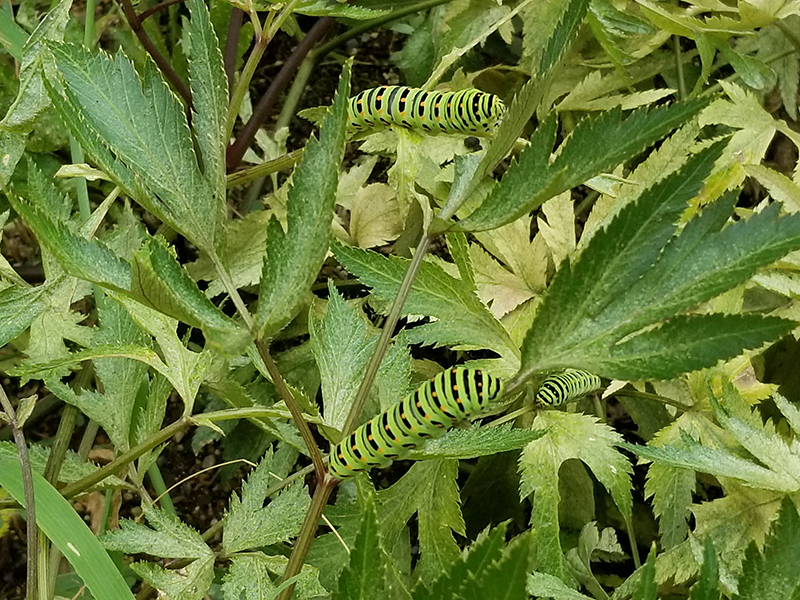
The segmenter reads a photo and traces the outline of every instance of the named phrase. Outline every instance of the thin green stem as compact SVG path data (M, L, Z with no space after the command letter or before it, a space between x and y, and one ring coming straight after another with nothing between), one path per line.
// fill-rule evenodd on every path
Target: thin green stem
M56 485L61 468L72 438L78 415L80 414L79 409L72 405L66 404L64 408L49 456L45 467L44 476L47 481L52 485ZM84 375L87 371L91 374L92 369L87 366L80 372L81 379L87 379L87 375ZM76 387L83 387L83 383L79 383L76 378Z
M95 439L99 430L99 425L95 420L90 420L85 428L78 451L78 454L82 460L86 460L90 451L94 444Z
M273 173L283 171L290 171L299 161L303 154L303 149L299 149L285 155L260 164L250 168L240 170L228 175L226 184L228 188L242 185L259 178L264 177Z
M425 0L425 1L396 10L385 16L358 24L344 33L334 38L320 47L316 54L317 57L321 57L352 39L366 32L411 14L432 8L436 6L448 3L453 0Z
M316 488L309 508L299 534L295 542L293 549L282 578L283 583L299 573L313 541L321 518L330 496L338 481L326 473L323 478L318 478L318 484ZM277 600L290 600L294 589L294 584L291 584L280 593Z
M672 39L675 58L676 74L678 86L678 97L682 100L687 97L687 89L685 81L681 48L680 45L680 36L674 35Z
M36 558L39 546L32 472L29 453L23 432L17 423L15 411L1 384L0 387L0 406L8 418L8 423L13 435L17 450L21 468L26 509L27 533L27 596L28 600L33 600L36 596L38 577L38 566Z
M794 47L795 52L800 52L800 34L794 29L790 28L783 20L779 20L775 22L775 24Z
M385 322L376 348L367 367L365 374L340 435L340 441L355 428L365 404L372 384L376 376L381 363L388 349L396 327L402 313L403 306L411 290L415 278L420 269L425 255L431 241L430 235L426 233L422 236L410 263L393 304L390 313Z
M230 275L218 256L213 252L209 257L221 282L225 288L245 324L248 330L253 330L253 320L251 315L232 280Z
M210 422L222 421L246 418L248 419L257 418L270 418L293 419L291 412L260 406L249 407L226 409L204 413L195 417L194 420L198 422L212 421ZM318 417L316 418L309 418L307 422L322 422Z
M322 481L326 474L322 457L307 423L297 402L285 382L271 356L265 341L258 339L255 344L260 356L275 386L290 412L297 427L305 443L316 472L318 481Z
M672 406L684 412L688 412L694 409L693 407L672 399L662 396L634 390L623 389L614 393L615 396L619 396L658 402Z
M797 47L792 49L786 50L776 54L763 60L764 64L770 64L798 52ZM714 95L722 90L722 86L720 82L718 82L703 91L701 95L706 96ZM740 77L739 73L734 73L720 81L732 82L737 81Z
M64 497L69 498L82 493L111 475L116 475L132 462L178 433L190 427L191 421L185 418L181 418L116 458L115 460L77 481L64 487L61 492Z
M84 40L83 45L87 48L91 48L94 46L95 28L95 16L96 0L86 0L85 10Z
M251 82L256 69L267 47L269 40L265 36L261 36L257 40L233 89L229 106L227 118L227 138L230 138L245 95Z
M159 503L161 508L168 513L174 516L177 516L176 511L168 492L168 489L157 463L154 463L149 467L147 472L157 496L160 497Z

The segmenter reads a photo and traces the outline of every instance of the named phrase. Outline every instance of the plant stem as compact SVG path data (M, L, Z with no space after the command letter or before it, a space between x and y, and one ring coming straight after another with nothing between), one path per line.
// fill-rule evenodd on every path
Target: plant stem
M27 600L34 600L36 595L38 576L37 554L39 549L38 534L31 463L26 442L23 434L17 423L16 414L3 388L0 384L0 406L6 414L9 420L9 425L16 444L22 475L26 510L27 544Z
M338 483L336 479L326 473L323 478L317 478L318 483L305 519L295 543L281 581L286 581L298 574L304 563L330 495ZM276 600L290 600L294 589L294 583L283 590Z
M795 52L800 52L800 34L795 30L790 27L782 20L777 20L775 24L794 47Z
M170 6L185 1L183 0L165 0L145 10L138 15L140 22L143 21L154 14Z
M143 28L142 23L133 6L130 0L120 0L122 8L129 25L139 40L142 45L183 100L188 112L192 106L192 100L191 93L188 87L178 75L166 59L157 49Z
M233 90L237 54L239 37L241 31L244 13L241 9L234 7L231 13L226 42L224 57L224 68L228 81L229 91Z
M679 36L675 35L673 37L673 46L675 57L676 74L678 86L678 97L682 100L687 97L687 90L684 75L682 56Z
M180 418L144 441L119 456L110 463L79 480L64 487L61 492L67 499L82 493L109 476L117 474L126 466L141 456L180 432L191 427L191 421L185 418Z
M209 258L213 264L216 272L222 283L240 315L247 329L252 331L253 327L253 320L251 315L232 280L230 275L218 256L214 253L210 253Z
M365 404L372 384L376 376L381 363L388 349L397 324L402 313L403 306L410 292L415 278L420 268L424 257L431 241L430 234L425 233L420 240L401 284L389 315L384 324L379 341L367 367L365 374L340 435L340 440L350 433L355 427Z
M259 128L271 114L275 103L281 93L288 84L291 77L297 70L302 61L319 39L325 36L335 23L334 19L330 17L325 17L318 20L303 39L275 77L255 108L251 117L242 129L237 138L227 151L227 165L229 170L234 169L240 162L245 152L252 142Z
M307 423L304 418L299 406L280 373L270 354L266 343L259 339L255 343L260 356L275 386L290 412L306 445L319 482L327 475L322 457Z
M353 27L346 32L334 38L320 47L316 53L316 57L320 58L326 54L361 34L406 16L444 4L451 2L453 0L426 0L422 2L392 11L390 14L368 21L363 22Z
M265 162L250 168L240 170L228 175L226 184L228 188L244 184L259 178L281 171L289 171L301 158L303 154L303 149L301 148L285 155Z

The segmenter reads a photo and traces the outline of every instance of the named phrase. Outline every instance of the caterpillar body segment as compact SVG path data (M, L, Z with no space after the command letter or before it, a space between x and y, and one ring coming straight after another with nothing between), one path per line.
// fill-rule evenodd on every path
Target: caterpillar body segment
M330 457L330 471L333 476L341 480L373 467L386 467L412 450L422 445L426 439L440 437L455 424L477 414L488 404L500 395L503 386L499 379L479 370L457 367L442 372L388 409L359 427L333 448Z
M584 370L576 369L567 369L561 373L549 376L543 380L538 389L535 402L540 406L557 406L575 400L599 390L602 386L601 379L592 373Z
M430 133L488 134L496 127L505 109L503 102L497 96L474 89L466 89L453 92L440 92L402 86L382 86L362 91L350 99L348 110L349 121L348 128L355 131L394 125L409 128L418 128Z

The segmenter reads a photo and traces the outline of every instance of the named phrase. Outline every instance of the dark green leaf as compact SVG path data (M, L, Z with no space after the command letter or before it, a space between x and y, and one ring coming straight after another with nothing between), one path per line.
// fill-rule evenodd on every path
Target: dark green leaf
M302 161L293 173L293 184L288 196L288 229L285 233L276 219L269 223L266 255L261 283L257 320L259 337L270 337L287 325L299 311L312 282L316 279L327 251L340 165L344 151L350 81L350 66L348 62L343 70L331 110L322 126L319 141L312 137L307 144Z
M409 332L410 341L417 340L441 344L466 344L492 349L503 355L515 356L517 351L514 344L503 326L479 298L469 283L450 276L440 266L430 262L423 262L403 309L403 314L422 314L437 317L437 322L418 327ZM333 244L333 249L337 257L347 269L356 275L367 285L372 286L378 296L387 300L394 300L410 261L399 257L382 255L374 252Z
M64 270L71 275L115 290L126 291L130 289L131 281L130 266L118 257L102 242L89 240L75 233L62 221L56 221L29 201L10 194L10 198L15 209L36 234L38 240L56 259Z
M367 494L364 501L360 528L350 555L350 562L340 576L338 584L338 591L332 596L332 600L373 600L383 587L386 573L386 556L381 547L381 542L378 527L377 516L374 499L371 494Z
M519 175L505 178L475 212L459 224L463 230L477 231L495 228L510 222L540 205L549 198L574 187L601 173L612 170L617 165L639 154L646 148L700 111L707 104L707 100L694 100L660 107L650 110L641 109L624 116L620 108L583 119L561 146L555 161L528 174L524 169ZM543 143L553 136L543 134ZM537 154L548 149L535 149ZM520 167L524 158L524 153L520 160Z
M651 329L610 347L606 356L598 357L583 357L577 352L574 360L579 360L581 365L592 371L613 378L625 380L658 379L671 379L679 374L713 366L720 360L730 359L740 354L743 349L757 348L766 343L775 340L792 331L796 323L786 319L753 315L739 315L709 314L675 317L656 329Z
M749 545L742 568L742 575L739 582L738 600L797 600L800 596L800 571L797 567L800 562L800 520L795 505L788 496L782 503L778 519L774 524L765 544L763 554L759 551L754 542Z
M454 562L448 570L440 575L429 587L425 585L424 581L420 581L412 592L413 600L439 600L450 597L465 586L468 578L472 576L480 578L490 566L500 559L504 545L507 523L502 523L493 529L482 532L473 545Z
M633 594L631 600L656 600L657 596L657 588L655 580L656 570L656 551L654 546L649 553L646 563L641 569L640 576L637 585Z
M204 2L197 0L189 0L188 5L191 16L188 27L188 63L194 111L192 123L197 133L197 143L199 148L205 175L219 204L224 206L226 167L225 161L227 109L228 103L228 87L223 65L223 61L217 38L209 20L209 10Z
M503 551L500 559L487 567L480 575L471 572L457 597L464 600L484 600L488 598L495 600L528 600L526 587L529 570L530 556L533 541L530 532L526 532L514 539Z
M546 434L546 430L536 430L514 429L495 427L475 427L468 429L455 429L447 433L444 437L427 441L423 447L410 453L408 458L414 460L438 458L450 458L469 459L518 449Z
M690 596L690 600L719 600L720 596L719 585L719 569L717 556L710 536L706 538L703 555L703 562L698 581L692 588Z
M163 238L149 238L143 247L134 254L131 289L132 296L144 304L202 330L206 339L212 347L225 354L234 355L240 354L251 340L249 332L226 315L201 292L196 283L176 260L174 250L168 247Z
M112 58L104 54L94 55L83 47L61 44L50 44L62 78L65 92L72 103L79 106L83 120L136 175L154 195L147 197L141 194L134 196L138 202L148 201L144 206L207 253L213 253L220 236L220 224L224 214L222 200L213 196L211 188L201 174L193 147L184 109L151 61L145 62L143 77L138 74L130 61L121 53Z

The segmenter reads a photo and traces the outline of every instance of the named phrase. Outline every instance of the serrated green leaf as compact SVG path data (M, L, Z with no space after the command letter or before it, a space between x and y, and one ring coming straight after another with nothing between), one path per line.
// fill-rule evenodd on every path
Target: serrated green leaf
M332 108L321 129L319 141L312 137L307 144L302 161L293 173L293 184L288 197L288 228L285 233L276 219L270 221L267 242L267 250L261 282L257 319L258 337L270 337L287 325L300 309L311 284L318 276L319 269L327 251L340 165L344 152L348 102L350 86L350 63L343 70Z
M130 287L130 267L101 242L96 240L89 240L71 231L66 223L54 220L33 203L18 197L13 193L8 196L15 209L36 234L38 240L56 259L62 268L70 275L116 290L127 291ZM28 172L35 172L34 168Z
M652 547L647 559L640 572L640 578L632 596L630 600L657 600L657 586L655 581L656 569L656 552L655 547Z
M449 569L441 574L428 587L422 579L414 589L412 594L413 600L439 600L458 593L466 584L468 577L481 578L487 568L500 559L504 544L507 523L502 523L491 530L486 530L479 534L475 542L451 565Z
M214 557L207 557L193 561L187 566L179 570L167 569L156 563L138 562L131 564L131 569L153 587L161 592L163 596L172 600L201 600L206 597L207 592L214 579Z
M372 495L368 494L364 501L360 528L350 555L350 561L338 580L338 591L332 596L332 600L372 600L383 587L386 574L386 558L381 546L375 503Z
M482 600L489 598L496 600L528 600L526 585L529 571L530 557L533 535L527 531L511 541L507 547L503 549L501 556L498 560L486 567L480 575L472 573L467 577L466 585L461 588L459 598L465 600Z
M458 549L451 531L464 535L465 528L459 505L459 495L456 480L458 462L451 460L436 460L415 463L406 475L391 487L378 493L380 508L379 512L386 548L392 548L411 516L416 512L418 516L421 557L417 569L420 578L430 580L443 571L458 557Z
M663 180L620 211L604 230L598 231L576 261L557 272L523 345L524 365L521 378L534 371L579 366L608 377L622 379L670 378L681 372L712 365L716 360L732 357L748 347L756 347L785 333L792 324L769 317L704 315L675 317L659 328L647 330L620 343L619 340L744 281L759 266L770 263L800 244L794 214L775 220L775 211L770 209L748 221L717 232L724 222L725 204L714 207L686 227L681 234L667 244L674 230L672 223L685 206L685 202L694 195L722 149L717 145L691 159L680 171Z
M112 154L106 146L101 135L88 124L83 115L81 107L76 103L72 95L65 92L61 87L57 88L57 80L51 81L45 78L43 82L50 99L53 108L85 153L99 167L127 194L143 206L152 205L156 200L148 198L149 194L134 176L130 169ZM54 63L53 56L49 55L45 57Z
M304 514L310 502L307 490L300 480L284 490L265 507L263 506L267 489L276 482L271 472L272 455L270 451L243 485L241 499L234 493L231 499L223 537L223 545L228 554L248 549L287 541L298 533L302 524Z
M205 338L213 348L227 355L237 355L242 353L251 340L249 332L225 314L200 291L196 283L181 266L177 261L174 250L167 246L163 238L148 238L142 247L134 253L131 278L131 294L142 303L192 326L202 329Z
M519 468L521 476L520 495L522 499L535 492L535 500L531 518L539 570L569 582L564 565L559 536L558 505L559 501L558 470L564 461L575 458L584 462L608 491L625 519L629 520L632 515L631 484L630 480L631 466L625 457L612 447L621 443L620 435L591 416L547 411L538 415L534 421L534 428L548 430L548 434L526 446L519 459Z
M630 292L630 305L642 307L628 317L632 323L653 321L697 305L708 300L750 278L758 268L773 263L800 245L800 214L779 216L780 206L777 202L750 218L730 225L720 231L735 200L732 194L704 210L703 214L689 222L679 236L666 246L661 257Z
M182 522L173 514L150 507L143 507L144 513L150 527L132 520L124 520L120 522L121 529L106 533L102 538L103 545L108 549L131 553L144 553L163 558L184 558L193 559L214 557L214 553L203 540L199 533Z
M47 385L49 390L64 401L77 407L86 415L98 423L109 436L117 449L121 452L127 451L131 446L131 426L134 407L142 380L147 371L147 365L139 361L126 358L109 358L94 360L94 369L102 384L103 393L86 389L78 391L56 379L48 380ZM93 342L99 345L114 344L128 344L146 347L150 340L130 318L121 306L113 302L105 302L98 307L101 327L97 330Z
M730 359L740 354L744 349L755 348L788 334L796 326L795 322L777 317L762 317L755 315L734 315L711 314L703 315L677 316L660 327L646 331L608 349L609 355L601 358L581 358L581 365L590 370L612 378L624 380L659 379L671 379L679 374L713 366L720 360Z
M309 315L309 330L314 356L320 371L323 393L324 423L341 431L377 341L377 335L369 331L366 321L352 309L338 293L329 280L329 299L327 312L321 321L314 317L313 310Z
M465 230L476 231L494 228L510 222L535 208L548 199L574 187L601 173L612 170L616 165L637 155L647 147L696 114L707 105L707 100L696 100L659 107L651 110L639 109L626 116L618 109L587 117L578 124L570 136L562 144L554 161L541 168L540 161L533 163L533 171L526 170L506 181L511 171L474 213L459 223L459 227ZM526 154L532 151L530 147L520 158L518 171ZM552 139L552 135L544 133L542 141ZM536 151L549 153L550 145Z
M429 440L422 448L413 451L406 457L412 460L420 460L440 458L446 458L469 459L518 449L546 434L546 430L529 430L492 427L474 427L469 429L454 429L441 438Z
M641 458L667 465L691 469L717 476L730 477L741 480L754 487L770 490L789 492L797 491L799 487L796 481L790 476L772 471L745 459L740 458L725 450L711 448L700 444L687 435L683 435L684 449L670 446L662 448L646 447L621 442L617 445L636 454Z
M84 47L62 44L50 44L67 95L72 103L79 106L84 121L124 163L134 171L148 189L153 192L153 196L135 195L135 199L202 250L212 255L218 240L221 212L219 203L199 169L183 107L164 81L152 61L145 62L143 77L139 76L130 61L120 53L113 58L105 54L93 55Z
M571 0L564 11L558 24L550 37L540 58L537 70L538 74L548 73L560 60L566 52L570 41L577 33L578 29L584 18L589 6L589 0Z
M49 105L50 101L42 82L53 73L43 73L40 63L40 58L45 45L49 41L58 41L63 39L73 0L62 0L48 12L22 47L22 58L19 75L20 83L17 97L0 124L3 130L16 133L26 133L31 131L35 122Z
M469 283L451 277L439 265L429 262L423 262L403 309L403 314L422 314L437 317L437 322L416 328L408 333L410 341L425 339L428 343L449 344L466 344L492 349L504 356L514 359L518 351L502 325L479 299ZM366 284L374 288L376 294L385 300L391 300L396 296L410 260L392 256L383 256L377 253L343 246L335 243L332 248L337 257L347 269L356 275Z
M785 498L782 503L778 519L774 524L770 535L767 539L762 555L753 542L748 547L743 565L737 598L741 600L795 600L800 597L800 573L796 567L800 558L800 520L795 505L789 498Z
M264 555L260 553L234 555L222 586L225 600L270 600L274 598L276 588L273 584L265 564L263 562Z
M61 295L70 284L66 279L62 277L55 280L50 281L39 287L29 288L9 287L0 291L0 346L4 346L24 331L46 310L51 306L51 296L56 295Z
M719 585L719 569L717 557L711 537L707 537L704 546L703 557L703 561L698 582L691 588L690 600L719 600L720 596Z
M556 600L591 600L590 597L580 593L569 587L560 579L552 575L538 572L534 572L528 576L527 589L528 593L537 597L546 598L553 598Z
M185 414L191 414L194 400L200 385L204 380L214 355L209 349L199 353L189 350L177 335L177 321L124 296L112 294L113 298L124 306L135 322L143 329L155 338L164 360L144 360L152 367L167 378L185 402ZM130 357L141 360L138 355Z
M188 54L187 58L194 111L192 123L197 135L197 141L205 174L220 211L225 207L225 189L226 165L225 161L227 108L228 102L228 85L218 41L210 22L209 10L205 3L198 0L189 0L188 5L191 16L188 26ZM219 219L224 220L224 212Z
M91 475L100 468L93 463L83 460L74 452L68 449L58 476L58 483L69 484ZM50 455L50 448L35 444L30 444L27 449L33 471L43 475ZM115 476L108 476L91 489L116 489L129 487L126 483ZM18 462L19 458L18 451L14 443L9 441L0 441L0 459L5 458L12 459Z
M693 493L696 487L696 475L692 470L670 466L659 463L654 463L649 466L645 488L645 498L652 498L653 512L658 519L662 548L667 549L672 548L686 539ZM658 433L649 445L662 447L668 444L680 446L681 442L679 425L679 420Z
M247 554L239 554L234 556L222 587L225 600L274 600L277 587L270 581L269 572L274 574L273 580L278 581L286 566L288 558L280 555L268 556L260 552L252 552ZM317 569L305 564L297 578L292 598L299 600L304 600L326 596L327 592L320 584L318 579L319 573Z

